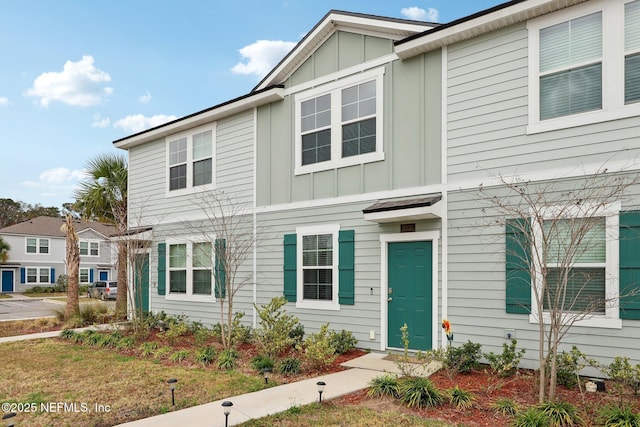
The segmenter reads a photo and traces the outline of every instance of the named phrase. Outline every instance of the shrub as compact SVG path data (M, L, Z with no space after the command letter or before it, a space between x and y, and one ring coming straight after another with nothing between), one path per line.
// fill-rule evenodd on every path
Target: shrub
M211 346L206 346L208 347L203 347L197 350L195 357L195 361L206 365L210 364L214 362L216 358L216 351L215 347Z
M399 393L401 401L407 404L408 407L433 407L438 406L445 400L442 394L437 388L429 379L422 377L409 377L402 380L399 385Z
M350 350L354 349L358 341L355 337L352 332L343 329L339 332L332 331L330 335L330 344L335 350L336 354L344 354Z
M140 355L144 357L153 355L157 349L159 345L155 342L150 341L148 342L143 342L138 348Z
M167 357L173 350L174 349L168 346L159 347L159 348L153 352L153 357L157 359L163 359Z
M563 351L557 355L556 362L556 368L557 376L556 383L564 386L568 388L572 388L579 384L580 379L579 374L582 369L588 366L599 367L598 361L590 359L575 346L573 346L569 352ZM550 364L547 362L547 372L550 372Z
M578 413L576 407L569 403L565 402L546 402L538 405L538 409L547 417L550 426L555 427L567 427L580 426L585 423Z
M118 350L128 349L132 348L135 344L135 339L132 337L122 337L118 342L115 347Z
M170 343L174 343L181 337L187 335L190 331L189 326L183 321L178 321L176 322L168 323L168 327L165 331L161 333L162 337L166 339Z
M173 362L180 362L185 360L189 357L190 353L188 350L179 350L170 355L169 360Z
M599 422L605 427L640 427L640 414L634 412L633 406L629 405L619 405L611 404L605 406L600 410L599 417Z
M238 358L238 353L233 349L224 349L218 356L216 362L217 367L222 370L231 370L235 368L236 359Z
M305 331L304 333L304 326L299 323L290 331L289 336L293 341L292 344L292 348L303 343Z
M311 334L304 342L304 353L305 363L307 363L311 369L318 369L323 368L332 364L337 356L335 353L335 348L331 346L329 330L328 331L329 324L327 323L322 325L318 333Z
M97 343L98 347L113 348L116 346L119 341L120 337L118 335L110 334L100 334L100 338Z
M496 412L502 415L508 415L512 416L516 414L518 410L518 406L513 400L506 398L500 398L490 405Z
M609 366L605 368L605 372L609 377L609 378L618 383L623 387L626 386L630 387L636 396L640 390L640 364L634 365L631 364L628 357L617 356Z
M260 327L255 331L257 340L264 353L274 357L276 357L296 343L295 335L292 336L294 330L298 328L300 324L298 318L285 312L283 308L287 301L284 297L278 297L273 299L266 305L258 306L254 304L258 314Z
M292 375L300 373L301 369L301 361L294 357L289 357L281 360L277 365L276 371L281 374L286 375Z
M518 414L515 419L513 425L515 427L549 427L550 425L549 421L547 417L541 410L536 407L530 407L525 411Z
M392 375L386 374L373 378L369 383L369 389L367 392L367 396L372 397L376 397L389 396L397 398L399 395L399 382L397 378Z
M249 342L251 339L252 333L252 329L248 326L242 325L241 320L244 316L244 312L236 312L234 315L231 326L232 328L232 332L231 337L232 345L237 346L237 345Z
M478 343L473 343L469 341L460 347L448 347L446 355L447 357L447 367L455 372L462 373L470 372L479 366L479 361L482 355L481 350L481 345Z
M463 389L456 385L455 387L447 391L447 394L449 398L450 404L458 409L462 410L471 408L476 397L470 392Z
M252 368L259 372L261 372L266 369L272 371L274 367L275 363L271 357L267 355L258 355L251 360L251 364Z
M67 329L69 328L65 329L60 333L60 337L67 340L71 340L78 334L72 329Z
M200 325L200 326L194 328L194 326L191 327L195 342L197 345L202 346L211 338L214 336L212 331L205 327ZM199 323L198 321L193 323Z
M503 343L503 349L502 353L497 355L492 352L485 354L485 358L489 361L492 371L496 374L502 377L508 377L517 373L518 366L522 357L526 351L525 349L517 350L517 340L512 339L510 344Z

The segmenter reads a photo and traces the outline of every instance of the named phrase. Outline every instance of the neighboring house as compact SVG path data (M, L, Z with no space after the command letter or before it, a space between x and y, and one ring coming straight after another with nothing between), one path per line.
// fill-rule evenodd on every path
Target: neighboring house
M259 246L243 271L256 276L236 297L236 306L257 323L252 303L263 304L282 294L288 299L287 309L298 317L310 333L329 321L331 328L352 330L360 346L378 351L402 347L399 327L409 323L411 349L435 348L446 342L439 322L446 317L453 323L456 342L480 342L485 351L499 351L508 334L526 349L529 364L537 357L537 313L532 313L530 288L512 284L508 278L506 231L480 194L504 195L496 177L518 177L535 182L557 182L559 188L603 168L631 176L638 174L640 149L640 0L515 0L441 26L337 11L330 12L250 94L113 143L129 152L130 212L144 212L132 226L153 226L150 277L150 310L189 315L192 319L214 324L220 318L211 283L203 287L193 253L204 243L197 230L206 228L206 213L200 208L210 189L224 190L248 205L247 221L262 232ZM639 222L640 188L633 186L603 213L601 258L583 267L602 270L596 291L608 297L637 289L640 276L640 242L635 236ZM604 360L623 353L640 362L640 349L632 343L640 339L640 293L616 301L576 326L565 342Z
M66 246L65 233L60 229L65 221L61 218L42 216L0 229L0 235L10 246L9 257L6 263L0 265L2 292L23 292L34 286L55 286L58 277L66 273ZM80 261L79 280L81 285L87 285L96 280L114 280L116 270L114 266L115 254L110 239L116 232L115 227L100 223L74 220L74 226L78 237L80 253Z

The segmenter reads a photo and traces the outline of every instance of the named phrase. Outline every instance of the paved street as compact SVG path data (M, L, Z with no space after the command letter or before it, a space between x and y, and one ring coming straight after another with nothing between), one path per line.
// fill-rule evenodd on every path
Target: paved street
M3 299L0 302L0 321L11 320L16 320L49 317L54 317L53 310L61 305L57 303L45 300L33 300L21 299L19 300Z

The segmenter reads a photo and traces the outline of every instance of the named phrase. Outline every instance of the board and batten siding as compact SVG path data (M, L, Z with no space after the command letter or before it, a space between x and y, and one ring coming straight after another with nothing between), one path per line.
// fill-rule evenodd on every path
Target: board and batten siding
M491 176L534 173L548 173L550 178L557 177L559 169L576 168L585 165L605 166L611 162L625 162L640 155L640 145L637 141L637 129L640 124L640 118L630 118L538 133L527 134L528 116L528 32L524 22L449 46L447 52L447 125L448 143L447 154L448 182L478 182ZM635 168L639 167L629 162L628 167Z
M441 178L441 75L441 53L437 51L404 61L395 60L384 65L383 90L383 112L377 119L383 121L383 135L376 141L383 144L384 160L317 172L295 175L295 93L288 94L284 100L258 108L257 127L257 206L266 206L368 193L437 184ZM286 82L287 89L356 64L350 58L370 59L389 53L383 46L390 45L389 40L338 32L321 47Z
M163 138L152 142L133 147L129 151L129 227L150 225L182 218L186 215L197 216L194 210L202 209L202 204L198 202L206 193L191 193L179 196L166 196L167 167L166 160L166 140ZM216 189L222 190L244 200L251 200L253 196L253 179L254 112L250 110L218 121L216 126L215 159L215 179Z
M497 187L483 188L482 193L477 189L449 192L448 199L448 317L455 329L455 343L463 343L468 340L482 344L483 352L501 353L506 330L514 331L519 348L527 349L523 361L525 367L535 367L537 362L538 340L538 323L530 323L529 314L510 314L505 311L506 286L505 265L505 236L504 217L492 207L492 203L484 197L496 195L507 200L505 189ZM574 326L563 340L561 350L570 350L572 345L576 345L582 352L608 364L615 356L625 355L636 361L640 361L640 350L636 344L640 337L640 321L624 320L622 329L601 328ZM628 188L621 210L636 210L640 204L640 185ZM563 184L559 183L554 188L560 189Z
M340 224L340 230L354 230L355 249L354 268L355 279L354 294L354 305L341 305L339 311L320 310L296 308L296 303L290 302L285 305L288 312L294 314L305 326L305 334L317 332L322 324L329 322L329 328L337 331L344 329L352 332L358 340L357 347L379 350L381 335L380 325L381 321L381 249L380 235L384 233L399 233L399 224L379 224L363 220L362 209L374 202L374 201L272 212L258 214L258 229L268 228L268 230L258 249L257 281L258 285L257 304L266 304L273 298L283 295L284 260L283 235L296 233L296 227L331 224ZM439 230L441 225L440 221L430 220L415 223L417 231L426 231ZM370 339L370 331L374 331L375 339Z

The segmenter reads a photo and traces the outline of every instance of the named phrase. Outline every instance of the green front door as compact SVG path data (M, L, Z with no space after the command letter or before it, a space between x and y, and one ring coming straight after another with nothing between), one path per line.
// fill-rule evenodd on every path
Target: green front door
M138 255L136 258L134 270L134 293L136 310L142 310L142 312L149 312L149 254L144 255Z
M431 349L432 289L432 241L420 241L416 242L388 242L388 348L403 348L400 329L406 322L408 326L409 340L409 348L413 350L426 350Z

